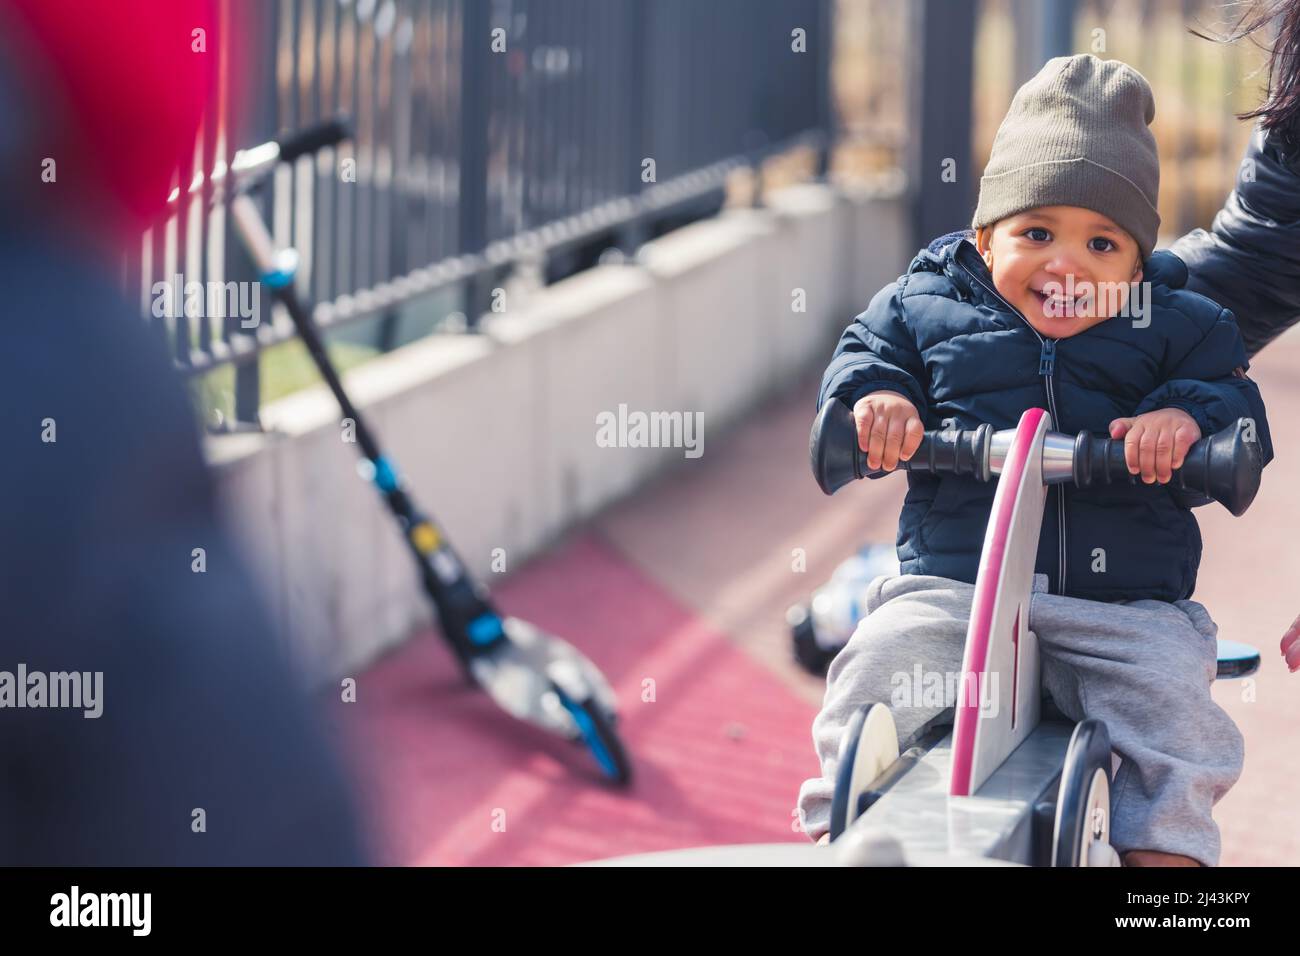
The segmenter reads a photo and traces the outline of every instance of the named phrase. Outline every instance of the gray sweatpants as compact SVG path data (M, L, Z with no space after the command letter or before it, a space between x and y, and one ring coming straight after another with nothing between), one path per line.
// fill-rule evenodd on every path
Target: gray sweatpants
M1245 743L1234 722L1209 693L1217 668L1217 627L1202 604L1188 600L1171 603L1156 600L1104 603L1049 594L1045 575L1035 575L1028 625L1038 636L1044 691L1070 719L1103 719L1121 762L1112 786L1111 845L1120 853L1139 848L1187 855L1210 867L1218 864L1221 840L1211 809L1240 777ZM946 682L953 692L940 706L932 693L906 698L895 689L913 681L918 662L925 673L960 674L973 585L935 576L893 575L876 578L867 589L866 616L829 668L824 703L811 728L823 775L804 782L797 801L805 832L814 842L827 832L841 737L850 718L863 702L889 703L901 742L963 692L958 682Z

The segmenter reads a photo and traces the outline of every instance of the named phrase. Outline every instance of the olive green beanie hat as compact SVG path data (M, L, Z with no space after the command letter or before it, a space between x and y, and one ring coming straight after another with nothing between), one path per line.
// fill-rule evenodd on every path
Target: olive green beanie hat
M1148 126L1155 115L1151 86L1140 73L1124 63L1084 54L1052 59L1016 93L996 136L980 188L972 229L987 225L1037 206L1068 205L1087 208L1107 216L1133 236L1144 260L1153 252L1160 221L1158 211L1159 165L1155 140Z

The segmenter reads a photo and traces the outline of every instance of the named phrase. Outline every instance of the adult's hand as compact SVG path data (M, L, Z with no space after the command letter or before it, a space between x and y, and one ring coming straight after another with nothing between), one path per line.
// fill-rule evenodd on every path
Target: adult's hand
M1298 616L1284 635L1281 641L1281 652L1290 671L1294 672L1300 669L1300 616Z

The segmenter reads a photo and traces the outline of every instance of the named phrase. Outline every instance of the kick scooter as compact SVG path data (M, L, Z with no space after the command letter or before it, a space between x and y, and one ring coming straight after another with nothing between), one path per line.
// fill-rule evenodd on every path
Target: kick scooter
M377 439L345 391L340 378L328 356L310 306L293 287L299 258L292 248L276 248L252 196L280 163L287 163L350 138L347 120L337 119L311 126L287 137L236 153L229 176L221 184L237 233L274 298L284 305L299 335L346 418L352 419L365 470L400 528L445 637L468 679L486 691L498 705L516 718L586 746L606 779L619 786L629 784L632 766L616 731L617 701L611 688L596 666L570 644L520 619L500 614L482 583L474 581L435 519L417 507L393 460L383 453Z

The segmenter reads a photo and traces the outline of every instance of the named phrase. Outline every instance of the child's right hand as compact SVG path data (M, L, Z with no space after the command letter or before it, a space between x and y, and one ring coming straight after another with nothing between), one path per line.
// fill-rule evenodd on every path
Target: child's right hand
M900 393L886 390L879 390L866 395L855 404L853 411L860 447L867 455L868 466L873 470L893 471L900 461L908 461L916 451L924 435L924 426L914 405Z

